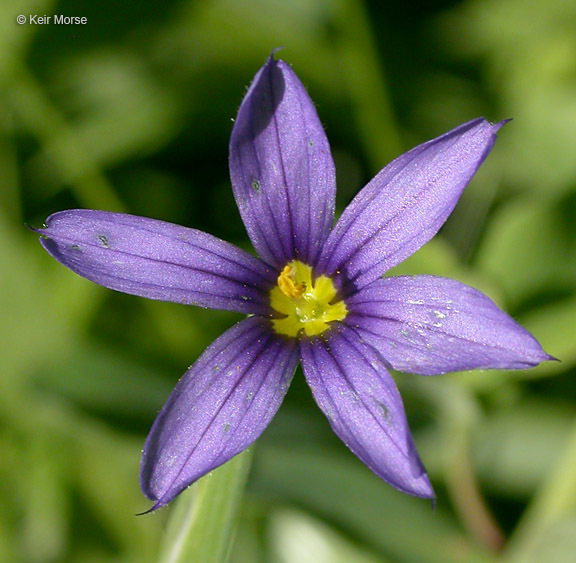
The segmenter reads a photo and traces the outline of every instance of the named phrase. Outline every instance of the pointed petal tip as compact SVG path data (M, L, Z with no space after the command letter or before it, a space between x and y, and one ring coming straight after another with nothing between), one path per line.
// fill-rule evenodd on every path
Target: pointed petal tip
M436 495L434 490L432 486L428 480L429 490L429 491L423 494L417 496L420 498L431 501L433 507L437 506L436 505Z
M42 236L42 231L47 228L46 227L44 224L44 226L39 228L37 227L33 227L29 225L26 223L24 223L24 225L28 230L38 234Z
M495 136L502 127L514 119L512 118L506 118L495 123L487 121L490 126L494 135Z
M462 124L454 129L437 138L454 135L456 133L461 134L475 130L478 132L483 131L486 136L492 138L492 143L489 148L491 148L499 130L514 118L507 118L494 123L484 117L478 117Z
M140 513L136 514L138 516L152 513L162 508L167 505L173 500L182 492L197 481L200 477L179 488L171 487L163 491L154 490L155 486L152 484L152 480L149 474L144 472L143 467L144 457L141 461L141 469L139 479L140 489L145 498L153 503L150 508ZM143 451L143 456L145 455L145 451Z
M57 220L59 216L79 212L81 213L88 210L74 209L69 210L59 211L50 214L46 219L40 227L34 227L26 223L23 224L28 230L40 235L41 239L49 238L49 231L51 224L55 219Z
M482 117L472 121L468 123L472 126L471 129L475 126L479 126L479 129L484 129L488 138L491 138L491 144L490 144L487 152L489 152L492 147L495 140L500 129L510 121L512 120L512 118L508 118L497 122L493 122Z
M279 46L274 48L273 48L268 57L266 61L265 65L268 64L273 61L276 61L276 59L274 59L274 55L285 48L284 46Z
M157 501L149 508L149 509L142 512L136 513L135 516L142 516L150 514L156 511L161 508L167 504L167 502Z
M484 117L478 117L464 124L464 126L467 125L472 126L478 124L486 124L491 127L497 130L509 122L513 120L513 118L506 118L501 120L497 122L493 122L489 120Z
M521 369L521 370L534 368L545 362L552 361L561 362L561 360L545 352L540 343L531 333L522 327L521 326L523 332L525 333L531 344L530 348L525 350L525 355L526 359L523 365L513 367L512 369Z
M536 344L540 348L538 353L536 353L531 361L527 362L526 368L518 368L521 369L530 369L539 366L541 363L550 361L555 362L562 362L562 360L551 355L546 353L540 346L537 340L534 339Z
M385 479L384 480L399 491L410 496L432 501L434 505L436 501L436 495L434 490L424 469L422 467L422 474L418 476L418 477L413 484L414 486L410 488L404 486L400 487Z

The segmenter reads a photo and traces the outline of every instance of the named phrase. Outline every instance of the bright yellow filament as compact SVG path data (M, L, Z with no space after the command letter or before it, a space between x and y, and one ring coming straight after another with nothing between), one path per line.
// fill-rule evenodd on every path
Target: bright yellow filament
M277 279L277 285L270 291L270 301L272 309L285 316L272 320L274 329L277 333L293 337L299 336L302 332L307 336L319 335L328 329L330 322L343 320L348 312L345 303L341 300L335 301L337 294L331 279L325 276L321 276L312 281L312 268L299 261L295 260L288 263L282 270Z

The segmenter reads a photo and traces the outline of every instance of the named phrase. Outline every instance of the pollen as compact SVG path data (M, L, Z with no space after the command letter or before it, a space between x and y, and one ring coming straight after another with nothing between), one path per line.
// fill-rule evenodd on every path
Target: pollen
M337 292L331 279L325 275L312 279L312 268L302 262L295 260L287 263L278 276L277 283L270 292L270 303L272 308L278 316L272 319L273 327L276 333L293 337L304 335L313 336L321 334L330 328L330 323L343 320L347 314L347 309L344 301L338 298Z
M288 263L283 269L277 279L277 284L281 292L286 296L293 299L300 299L306 290L306 281L298 282L295 280L296 270L294 263Z

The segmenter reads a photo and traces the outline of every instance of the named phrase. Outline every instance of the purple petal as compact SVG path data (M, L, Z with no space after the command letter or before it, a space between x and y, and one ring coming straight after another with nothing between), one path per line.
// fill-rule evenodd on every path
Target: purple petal
M503 123L492 125L483 119L476 119L413 149L397 158L382 170L354 199L344 211L330 235L322 255L318 270L330 275L341 273L342 290L345 295L375 280L414 252L434 236L450 214L464 189L494 144L497 131Z
M364 288L347 300L349 312L345 323L355 328L360 336L375 347L395 370L428 375L475 369L526 369L553 358L545 353L532 335L501 310L487 297L479 291L453 280L434 276L387 277Z
M380 356L373 348L364 344L353 330L341 324L333 328L326 338L302 339L300 344L303 370L316 401L327 417L334 431L354 454L358 456L374 473L399 490L419 497L433 498L434 494L412 440L405 416L401 398L393 380L388 373Z
M247 448L263 431L278 409L289 385L298 360L297 347L294 341L282 340L274 336L267 321L257 317L251 317L238 323L211 344L177 384L157 418L146 441L141 462L140 481L143 493L154 502L153 510L167 503L194 481Z
M231 136L230 149L230 172L235 198L252 243L261 257L274 266L281 267L294 258L313 266L332 225L334 210L335 188L335 172L328 142L314 106L301 82L287 64L270 57L256 75L240 107Z
M46 221L47 228L35 230L42 236L41 244L54 258L76 273L98 284L119 291L148 298L240 312L267 314L269 309L267 289L274 284L275 274L270 267L235 246L203 232L164 222L125 214L85 210L71 210L53 214Z

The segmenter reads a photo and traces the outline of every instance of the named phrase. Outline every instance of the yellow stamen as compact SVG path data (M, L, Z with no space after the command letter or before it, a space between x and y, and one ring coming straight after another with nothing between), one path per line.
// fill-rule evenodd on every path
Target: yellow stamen
M321 276L312 281L312 267L295 260L288 263L282 270L277 279L277 284L270 292L270 306L284 317L272 319L274 329L277 333L293 337L303 334L310 336L319 335L328 329L332 321L341 321L346 317L347 311L345 303L341 300L336 300L337 294L336 290L331 279L325 276Z
M290 263L285 266L277 279L277 284L281 291L288 297L295 299L300 298L306 289L306 282L296 283L295 278L295 267Z

